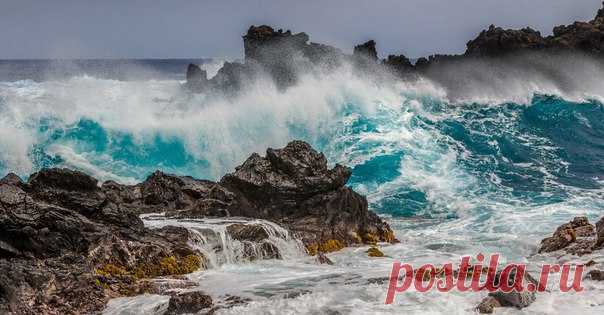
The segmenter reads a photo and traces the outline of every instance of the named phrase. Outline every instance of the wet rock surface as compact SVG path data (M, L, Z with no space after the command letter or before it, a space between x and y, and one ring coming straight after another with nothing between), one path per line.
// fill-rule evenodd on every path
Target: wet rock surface
M587 217L575 217L571 222L564 224L557 228L553 235L553 236L543 239L539 249L539 253L548 253L563 250L566 252L571 254L582 255L591 253L593 250L598 248L596 229L593 225L589 223Z
M368 210L367 199L344 185L352 173L349 168L339 165L330 169L323 154L317 152L305 142L292 141L284 149L268 149L265 158L255 153L233 172L223 177L220 183L235 194L235 203L240 205L229 210L232 214L237 215L271 220L287 227L301 238L308 247L317 247L329 241L336 241L346 245L362 243L374 238L378 241L391 242L395 240L391 228L376 215Z
M268 149L265 158L255 153L232 173L225 176L219 183L156 172L138 185L122 185L111 180L100 185L97 180L83 173L66 169L45 169L31 175L26 183L11 174L0 180L0 267L0 313L28 314L33 313L98 313L110 298L148 293L164 294L173 289L189 287L185 280L177 283L168 279L205 267L205 257L189 247L190 232L186 228L169 226L153 230L145 228L139 216L145 213L166 212L168 216L183 218L225 217L231 215L270 220L296 233L314 253L338 250L347 245L395 240L389 225L367 209L367 200L344 185L352 172L339 164L329 169L325 157L306 143L295 140L282 149ZM270 233L258 223L228 225L229 234L244 245L250 260L260 258L281 258L281 252L269 241ZM183 298L179 305L185 305L190 297Z
M3 179L0 184L0 243L0 312L17 314L48 313L94 313L103 309L108 298L143 293L142 279L182 273L201 267L204 258L187 246L187 230L175 228L153 231L144 228L137 214L129 212L112 203L94 178L82 173L65 169L46 169L32 175L27 183L16 180L13 175ZM162 266L155 269L149 266Z
M194 291L192 292L186 292L177 294L171 297L169 301L169 305L167 310L163 315L191 314L195 314L205 309L209 309L213 306L213 302L211 297L203 292L199 291Z
M492 292L486 297L482 301L476 308L479 313L493 313L494 309L500 307L512 307L518 309L522 309L531 305L536 299L536 293L525 290L519 292L515 290L508 292L504 292L499 290L499 291ZM535 278L528 273L523 273L523 279L522 283L527 284L531 284L537 287L538 283ZM514 287L514 280L517 274L514 270L510 275L508 282L508 287ZM501 272L498 272L495 278L494 284L498 286L501 279Z

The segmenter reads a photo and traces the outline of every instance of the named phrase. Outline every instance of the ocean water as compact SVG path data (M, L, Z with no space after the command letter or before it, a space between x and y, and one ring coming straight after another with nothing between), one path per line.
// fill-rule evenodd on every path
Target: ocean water
M341 163L354 169L348 185L368 197L370 208L388 220L401 244L382 246L387 258L368 258L365 247L351 248L329 255L335 266L317 265L310 256L296 255L290 241L282 240L289 254L284 260L246 261L228 259L190 277L215 296L234 295L252 298L249 304L220 312L227 314L408 314L471 313L485 293L428 293L406 292L397 296L394 305L384 305L387 284L374 279L388 277L393 261L424 263L458 262L460 256L500 252L507 262L527 262L534 271L541 262L604 260L597 254L585 257L535 254L540 240L576 215L587 215L593 223L604 215L604 69L586 59L565 67L561 65L509 70L474 64L414 81L373 82L359 77L346 66L334 72L303 76L297 85L281 93L267 79L249 83L243 94L233 97L185 93L181 88L187 61L161 61L79 62L0 61L0 176L12 171L24 177L43 167L67 167L80 169L100 179L136 184L155 170L216 180L239 164L253 152L263 153L267 147L280 147L294 139L306 140L326 155L330 163ZM525 310L505 309L501 313L560 314L571 311L598 314L604 311L604 285L585 281L585 292L574 294L555 292L539 294L536 302ZM106 314L158 313L168 299L153 295L112 300ZM200 61L212 76L221 62ZM181 223L145 220L149 226ZM45 68L38 64L55 64Z

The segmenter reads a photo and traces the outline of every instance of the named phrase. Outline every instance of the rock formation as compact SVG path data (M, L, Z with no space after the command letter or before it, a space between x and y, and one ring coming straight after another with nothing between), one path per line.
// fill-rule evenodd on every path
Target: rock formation
M193 64L189 64L186 74L186 86L189 90L194 91L203 91L203 89L207 88L208 84L207 71L203 70L197 65Z
M520 30L507 30L491 25L488 30L481 32L478 37L472 40L467 43L467 49L465 53L468 56L498 56L515 51L524 50L529 50L542 49L546 47L546 42L539 32L528 27Z
M483 299L476 309L479 313L488 314L493 313L495 308L502 307L513 307L517 309L521 309L529 306L536 300L536 296L535 292L529 292L527 289L520 292L514 290L510 292L504 292L499 290L494 292L489 293L489 295ZM523 283L528 284L530 283L538 287L538 281L528 273L523 273ZM516 272L512 271L508 280L508 286L513 287L515 280ZM499 286L499 282L501 281L501 272L498 272L495 277L494 285Z
M543 253L552 252L564 249L566 252L579 255L582 255L590 253L597 248L597 237L594 226L590 223L586 217L576 217L570 222L558 227L552 236L544 239L541 242L539 253Z
M586 22L576 22L570 25L555 26L552 36L543 37L540 32L528 27L519 30L505 29L492 25L467 43L467 49L463 55L435 55L419 58L414 66L404 55L390 56L386 60L379 61L375 41L372 40L354 47L352 55L346 55L336 48L326 45L309 42L309 36L305 33L294 34L290 31L275 30L269 26L251 26L243 37L244 41L245 63L226 63L217 76L206 82L196 69L189 67L189 71L192 75L186 86L195 92L220 91L231 93L239 91L245 82L256 80L260 74L267 73L279 89L284 89L296 83L299 73L311 72L316 68L327 70L333 69L343 63L350 63L356 67L360 75L369 75L371 79L384 78L383 73L390 73L398 77L409 78L444 64L461 60L479 58L496 58L529 52L553 53L568 52L601 55L604 51L604 9L600 9L593 20Z
M152 279L189 273L205 266L205 256L189 247L189 230L171 226L152 230L144 227L139 215L144 213L167 212L169 216L188 218L240 216L270 220L287 228L303 240L311 254L336 250L354 244L395 241L393 231L378 216L368 210L366 198L345 186L351 172L349 168L339 165L330 169L324 156L305 142L294 141L281 149L268 149L265 158L255 153L232 173L226 175L219 183L155 172L142 183L130 186L108 181L99 186L97 180L81 172L64 169L45 169L31 175L26 183L11 173L0 181L0 313L28 314L67 313L94 313L102 310L109 298L147 293L161 293L162 287ZM260 225L232 224L227 228L231 237L262 251L260 258L280 258L280 252L268 241L269 235ZM171 300L170 308L188 309L187 301L201 296L191 295ZM249 260L258 258L250 254Z
M10 174L0 182L0 283L0 313L29 314L63 314L76 312L85 313L94 313L101 310L110 297L138 294L152 290L144 279L188 273L204 266L204 257L187 246L188 232L182 228L167 228L152 231L144 228L142 222L136 214L126 211L110 201L95 179L82 173L63 169L49 169L33 174L25 184Z

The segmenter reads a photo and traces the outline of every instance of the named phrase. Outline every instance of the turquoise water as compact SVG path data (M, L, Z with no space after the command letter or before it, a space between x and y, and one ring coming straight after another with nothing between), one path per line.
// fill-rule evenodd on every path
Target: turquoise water
M346 69L318 77L304 75L297 86L280 93L269 82L254 82L237 98L183 93L179 81L172 78L126 81L81 76L36 82L31 80L0 82L0 176L13 171L24 178L42 167L66 167L79 169L103 180L115 180L125 183L138 183L155 170L216 180L239 165L253 152L263 153L269 147L281 147L293 139L305 140L324 153L331 164L341 163L354 169L348 185L367 196L371 208L387 219L401 243L382 247L387 259L368 258L364 248L350 248L330 256L335 266L318 265L305 255L289 260L225 265L190 276L204 289L215 294L229 294L250 297L255 302L225 313L278 314L284 311L293 314L324 313L335 310L343 314L392 313L471 313L482 295L454 293L448 295L407 293L390 306L383 305L386 285L367 284L370 278L386 277L394 259L415 264L455 261L462 255L501 252L503 260L535 264L560 258L535 254L540 240L561 224L578 215L587 215L593 222L604 215L604 92L604 85L592 80L585 90L570 92L558 88L554 82L522 77L503 81L465 78L467 90L452 90L438 81L423 79L413 82L372 82L356 77L352 71ZM540 297L526 312L561 313L571 311L600 314L604 304L601 285L590 284L589 290L580 296L556 293ZM142 296L113 302L107 314L136 314L166 302L158 296ZM282 293L307 292L292 298ZM601 255L583 258L602 261Z
M319 82L310 82L299 91L258 95L252 92L238 100L211 99L183 94L175 81L129 82L77 77L66 81L36 83L32 81L5 82L0 85L0 106L2 126L0 173L15 172L23 177L43 167L68 167L79 168L101 178L133 182L141 181L157 168L167 172L217 180L254 151L263 152L268 146L279 147L294 139L304 139L325 153L330 162L348 165L354 170L349 185L368 196L374 211L396 217L455 217L466 209L486 206L480 200L539 205L557 203L579 194L594 192L601 188L604 169L604 106L596 100L572 102L558 96L534 94L526 104L508 103L452 103L435 93L425 92L419 87L365 87L360 91L355 89L356 81L334 85L332 91L318 90L318 104L309 105L305 101L305 91ZM79 91L70 95L70 88ZM155 87L161 89L146 93Z

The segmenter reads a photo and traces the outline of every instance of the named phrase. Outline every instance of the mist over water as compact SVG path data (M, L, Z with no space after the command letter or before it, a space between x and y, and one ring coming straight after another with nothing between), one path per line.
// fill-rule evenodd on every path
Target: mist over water
M363 248L349 249L333 255L336 266L317 266L306 258L248 264L226 264L195 276L204 290L249 296L256 301L239 310L262 314L284 310L295 313L307 306L318 313L333 309L344 313L383 312L423 313L422 302L434 313L448 312L452 308L469 312L482 296L458 294L409 294L390 306L383 305L386 285L366 284L370 277L386 277L393 258L415 263L456 261L461 254L501 252L506 260L537 262L548 258L535 254L539 240L549 234L553 228L577 215L587 215L592 221L601 217L604 207L604 105L604 66L587 58L551 57L525 56L502 63L470 62L450 65L416 80L373 81L358 76L348 65L332 72L303 75L296 86L281 92L268 79L251 82L239 96L189 94L180 87L182 78L166 77L126 80L90 74L40 80L27 79L0 81L0 176L12 171L24 177L43 167L68 167L82 170L100 179L134 184L155 170L216 180L244 161L253 152L264 153L267 147L280 147L294 139L306 140L325 154L331 163L341 163L354 169L349 185L368 198L371 208L389 220L402 244L383 247L389 258L379 260L367 258ZM594 307L578 304L568 295L554 294L541 298L527 310L553 312L549 303L564 301L589 313ZM160 299L117 301L116 312ZM581 297L601 311L604 300L593 292ZM228 282L234 276L239 283Z

